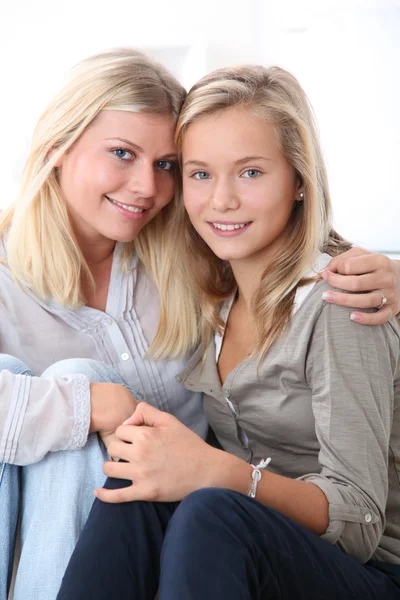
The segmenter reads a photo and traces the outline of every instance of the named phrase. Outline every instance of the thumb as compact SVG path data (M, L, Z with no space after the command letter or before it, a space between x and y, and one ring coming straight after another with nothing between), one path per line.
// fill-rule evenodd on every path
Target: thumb
M123 422L123 425L131 425L138 426L145 425L155 427L163 424L166 413L161 411L147 403L141 401L138 405L133 415Z
M333 273L337 273L339 270L340 263L342 260L342 255L336 255L338 256L332 258L326 266L320 273L323 279L327 280L327 276L323 276L329 272Z

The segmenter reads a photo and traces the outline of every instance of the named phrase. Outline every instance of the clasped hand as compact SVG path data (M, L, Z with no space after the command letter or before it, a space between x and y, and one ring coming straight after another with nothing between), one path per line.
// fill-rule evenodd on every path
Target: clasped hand
M118 489L97 488L94 494L103 501L116 503L136 500L169 502L181 500L188 494L202 487L213 486L213 477L216 467L223 462L225 453L212 447L173 416L142 402L138 406L134 414L115 431L116 437L108 446L109 456L122 459L127 462L106 461L102 469L107 476L133 481L131 486Z

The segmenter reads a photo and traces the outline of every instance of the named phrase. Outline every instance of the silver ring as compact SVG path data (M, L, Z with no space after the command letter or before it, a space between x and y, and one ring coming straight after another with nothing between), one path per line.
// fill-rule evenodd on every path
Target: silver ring
M382 299L380 304L375 308L378 310L382 308L387 302L387 298L384 295L380 290L374 290L377 292L381 295Z

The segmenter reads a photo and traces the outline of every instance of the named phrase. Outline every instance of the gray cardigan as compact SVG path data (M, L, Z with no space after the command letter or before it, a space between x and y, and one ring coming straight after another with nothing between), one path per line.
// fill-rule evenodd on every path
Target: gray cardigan
M329 501L329 525L323 537L363 563L371 558L400 564L400 332L396 320L374 327L361 326L348 319L351 311L323 302L321 295L327 285L322 282L315 285L293 317L289 328L273 345L257 371L257 355L245 360L233 369L221 387L216 367L215 340L211 341L203 368L200 351L194 356L179 378L190 391L204 392L204 409L215 434L224 449L253 464L268 456L272 458L269 469L275 473L312 482L321 488Z

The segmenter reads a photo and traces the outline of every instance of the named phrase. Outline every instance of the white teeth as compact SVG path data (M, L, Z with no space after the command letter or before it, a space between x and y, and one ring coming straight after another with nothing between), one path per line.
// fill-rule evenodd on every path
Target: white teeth
M220 230L225 231L231 231L239 229L245 227L246 223L238 224L228 224L230 225L217 223L212 223L213 227Z
M117 205L122 207L130 212L135 213L140 213L144 212L144 209L139 208L132 206L123 204L123 203L118 202L107 196L106 196L108 200Z

